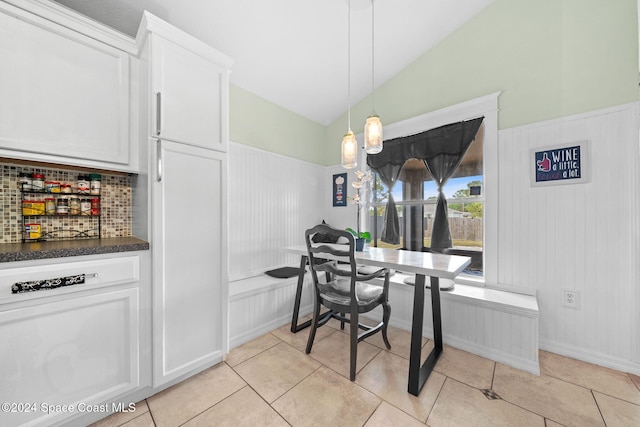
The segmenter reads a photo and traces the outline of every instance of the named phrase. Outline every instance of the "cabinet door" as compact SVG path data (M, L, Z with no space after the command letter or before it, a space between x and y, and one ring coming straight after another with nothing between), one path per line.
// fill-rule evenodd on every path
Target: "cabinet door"
M114 169L124 169L129 162L129 59L126 53L48 21L21 11L16 12L20 18L8 14L0 8L0 55L2 62L0 69L0 144L3 156L56 162L68 164L74 162L68 159L83 159L112 164ZM84 165L81 160L74 163Z
M140 380L139 351L139 321L138 288L129 288L69 299L52 301L14 308L8 306L0 307L0 379L0 402L14 402L20 406L14 410L0 411L0 425L7 426L30 425L49 426L78 415L93 407L137 388Z
M168 141L154 141L158 163L153 191L153 234L152 238L154 274L154 387L185 374L221 361L228 348L227 317L226 193L225 186L227 167L226 154Z
M218 65L214 62L160 36L153 35L151 40L152 48L152 102L155 118L152 122L152 135L164 139L221 151L227 151L228 70Z

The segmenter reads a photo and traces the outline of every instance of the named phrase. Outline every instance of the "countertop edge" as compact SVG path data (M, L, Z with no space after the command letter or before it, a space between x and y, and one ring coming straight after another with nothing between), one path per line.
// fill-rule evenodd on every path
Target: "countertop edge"
M0 244L0 263L49 259L102 254L149 250L150 246L148 242L134 237L119 238L95 239L72 241L44 242Z

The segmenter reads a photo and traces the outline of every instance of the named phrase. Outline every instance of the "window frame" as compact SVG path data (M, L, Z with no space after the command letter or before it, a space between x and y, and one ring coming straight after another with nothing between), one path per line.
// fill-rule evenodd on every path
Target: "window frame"
M384 139L392 139L418 133L454 122L467 120L480 116L484 116L483 165L483 191L484 195L483 218L484 222L483 239L483 261L484 277L480 278L469 275L460 275L455 282L479 286L497 286L498 262L498 113L498 99L501 92L494 93L453 105L428 113L384 126ZM359 150L359 162L366 167L366 154L363 150ZM366 193L364 210L368 212L369 204L369 194Z

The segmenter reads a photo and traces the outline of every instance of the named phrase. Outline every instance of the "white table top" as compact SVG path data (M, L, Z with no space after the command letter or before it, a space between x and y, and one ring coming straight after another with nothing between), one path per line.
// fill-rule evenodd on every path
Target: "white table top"
M355 253L356 260L363 265L369 265L389 268L411 273L450 279L454 279L471 261L470 257L454 255L383 248L370 247L364 251ZM304 256L308 255L306 246L301 245L282 248L286 252ZM332 258L328 255L326 258Z

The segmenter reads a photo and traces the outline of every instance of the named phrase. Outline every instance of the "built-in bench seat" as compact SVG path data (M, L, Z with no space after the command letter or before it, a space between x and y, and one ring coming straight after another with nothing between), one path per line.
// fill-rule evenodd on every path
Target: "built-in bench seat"
M298 279L298 276L286 278L275 278L263 273L258 275L236 279L229 282L229 326L230 348L233 348L283 325L291 322ZM306 272L300 308L301 317L311 312L312 302L311 296L310 275Z
M450 291L441 292L441 298L448 299L472 300L475 304L484 305L493 308L516 312L533 317L538 317L539 312L536 298L535 296L471 285L456 283L454 289ZM400 286L412 286L406 284L405 280L413 277L413 275L404 273L397 272L390 276L390 283Z
M536 297L507 291L457 283L452 291L441 292L443 343L539 375L538 352L538 324L539 312ZM291 322L298 276L282 279L262 274L231 281L229 287L230 348L234 347ZM413 287L403 282L412 275L396 272L390 278L390 301L392 308L390 325L409 331L411 327L413 304ZM306 272L299 314L301 318L312 312L311 277ZM426 303L423 330L426 337L432 336L431 304ZM430 300L430 291L426 289L426 298ZM374 311L373 317L379 315Z

